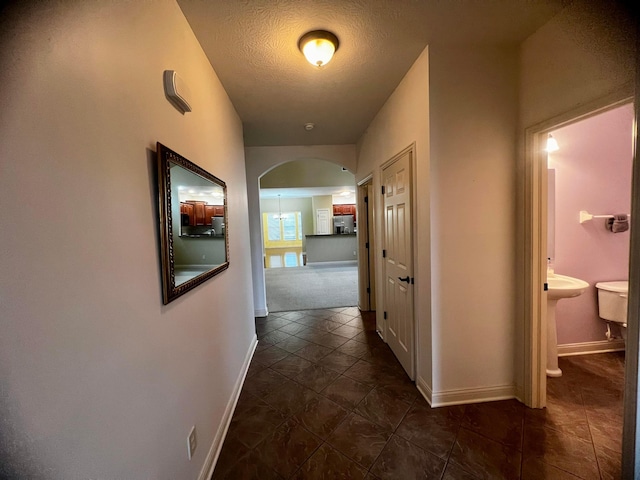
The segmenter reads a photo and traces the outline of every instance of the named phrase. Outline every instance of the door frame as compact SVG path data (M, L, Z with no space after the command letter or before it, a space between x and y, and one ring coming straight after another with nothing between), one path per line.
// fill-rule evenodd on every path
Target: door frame
M376 210L383 213L379 217L380 235L376 255L378 276L376 288L380 288L377 294L378 309L376 314L377 324L382 323L383 327L381 334L383 340L387 343L387 322L384 318L383 313L386 308L385 279L386 271L385 264L382 254L383 246L381 246L386 226L386 218L384 212L384 195L382 189L384 183L383 171L405 154L410 153L409 165L410 169L408 183L411 189L410 195L411 205L410 211L411 225L411 247L412 253L411 274L414 279L412 301L412 317L411 321L413 334L410 377L413 382L417 377L417 366L419 353L418 348L418 342L419 328L416 321L416 288L419 284L419 279L415 278L417 270L417 251L418 245L417 241L416 224L417 191L416 184L416 144L413 142L379 166L376 200L380 202Z
M636 79L633 134L634 139L633 150L632 196L631 215L629 286L628 311L628 321L625 362L625 379L623 425L622 458L622 478L636 478L638 474L638 458L640 454L638 450L640 443L638 427L638 396L639 372L638 365L640 356L639 352L640 342L640 240L640 103L640 60L636 60ZM640 47L640 36L637 43Z
M361 311L371 311L375 310L375 267L374 255L376 242L375 241L375 231L373 223L369 221L369 218L375 218L375 210L371 216L370 211L374 210L374 197L369 193L373 193L373 173L371 173L362 180L357 183L357 189L358 193L357 202L357 209L358 227L357 231L358 243L358 261L359 307Z
M523 400L526 405L533 408L542 408L546 406L546 354L547 350L546 333L546 295L542 288L546 280L547 220L547 155L544 149L548 133L553 130L566 126L634 101L633 92L626 88L532 126L525 130L524 240L524 348L525 346Z

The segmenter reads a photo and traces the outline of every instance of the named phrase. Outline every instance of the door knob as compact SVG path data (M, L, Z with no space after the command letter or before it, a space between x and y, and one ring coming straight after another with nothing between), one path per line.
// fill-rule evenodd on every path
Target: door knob
M399 280L403 282L409 283L410 281L410 277L408 276L404 277L405 278L401 277L398 277Z

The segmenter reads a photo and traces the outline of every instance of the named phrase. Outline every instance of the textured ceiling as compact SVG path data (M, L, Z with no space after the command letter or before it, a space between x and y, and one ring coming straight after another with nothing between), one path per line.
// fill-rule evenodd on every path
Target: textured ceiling
M558 12L567 0L212 0L177 0L180 6L243 121L246 146L281 145L354 144L427 44L518 44ZM332 61L320 69L308 64L297 47L298 38L309 30L328 29L340 38L340 46ZM315 122L316 128L308 133L304 128L306 122Z

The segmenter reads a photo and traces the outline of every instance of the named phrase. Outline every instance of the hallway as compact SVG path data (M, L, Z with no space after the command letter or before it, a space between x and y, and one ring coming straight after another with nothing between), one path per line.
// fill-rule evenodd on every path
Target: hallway
M549 407L545 410L531 410L514 400L431 409L404 372L391 352L375 332L375 319L371 313L360 313L357 308L280 312L255 321L259 343L214 473L213 479L402 479L420 478L447 479L566 479L619 478L624 354L619 353L562 358L560 363L566 375L549 382Z

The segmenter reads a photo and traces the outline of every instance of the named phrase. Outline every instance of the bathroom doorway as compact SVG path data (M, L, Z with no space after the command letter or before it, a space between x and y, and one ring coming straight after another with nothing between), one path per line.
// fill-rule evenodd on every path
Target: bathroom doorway
M605 234L603 218L601 230L594 230L595 224L583 225L579 223L581 210L590 211L587 206L592 199L583 195L570 201L562 218L551 218L548 214L549 203L559 200L553 194L549 196L549 179L554 180L557 185L559 172L554 170L555 175L549 175L548 163L563 159L561 140L559 151L547 155L547 141L554 133L565 138L565 152L578 148L573 144L579 136L579 123L586 121L597 122L599 115L614 115L619 108L632 113L632 97L620 94L602 100L530 128L526 132L527 187L528 195L525 216L526 256L529 260L525 265L525 345L528 349L525 358L525 385L523 399L527 405L538 409L547 405L547 354L553 333L547 330L547 279L548 259L553 258L552 267L557 273L571 275L557 269L559 248L566 253L568 247L556 245L558 236L557 228L560 221L563 229L567 224L572 234L586 235L589 243L594 240L620 242L621 237L613 237L611 233ZM590 290L584 307L576 315L588 315L588 326L578 333L574 341L568 341L567 329L572 325L560 325L560 355L586 353L619 348L620 342L610 347L604 333L606 329L606 322L592 317L597 304L594 298L595 292ZM581 190L586 182L584 169L576 168L579 163L571 165L562 165L562 183L571 185L571 190ZM559 269L570 268L582 272L578 264L585 259L580 258L569 261L563 257ZM593 135L593 140L601 142L596 153L607 159L606 140L600 135ZM572 309L575 299L557 301L563 312ZM548 241L548 233L554 233L547 221L556 219L550 223L555 226L555 241ZM626 133L628 139L626 147L630 148L632 141L632 130L630 125ZM598 212L600 205L593 204L595 214L623 213L616 211ZM627 192L631 187L631 176L628 172ZM598 196L598 191L592 188L591 192L594 198ZM625 245L628 253L628 232ZM603 276L615 274L610 272L603 272ZM596 335L603 336L595 341ZM561 302L567 302L565 309Z
M526 130L525 259L525 348L525 386L522 398L528 406L546 409L531 415L543 415L557 434L578 437L584 432L583 442L592 444L588 449L601 467L610 468L613 478L632 471L634 461L638 357L637 294L631 291L629 320L631 325L625 352L619 350L625 345L616 326L612 327L609 341L607 323L599 318L595 283L616 279L637 280L637 254L631 261L629 233L614 233L606 229L605 223L611 215L637 212L637 199L631 209L630 199L637 197L640 185L640 171L633 172L634 114L633 98L628 93L614 95ZM590 285L582 297L557 301L567 303L558 318L559 367L565 374L558 378L547 377L547 355L552 337L547 320L547 283L548 257L555 273L586 277ZM621 166L611 159L618 154L620 143L626 151L627 163ZM550 134L558 141L559 151L549 154L545 151ZM610 130L621 112L625 119L618 133ZM590 147L572 145L585 137L589 138ZM625 263L620 265L620 249L626 250ZM582 124L594 127L591 131L580 132ZM626 199L619 199L617 189L625 191ZM573 247L567 236L579 240ZM584 251L584 247L596 247L595 251ZM616 181L621 169L627 171ZM577 158L570 159L580 149ZM584 304L570 304L582 300ZM605 183L596 183L597 177Z
M630 231L628 221L631 205L633 103L625 103L550 131L548 138L553 146L547 153L548 178L547 235L548 281L551 290L549 278L562 280L566 276L582 280L590 284L580 296L558 300L555 309L558 355L565 356L625 350L620 324L610 320L605 322L599 312L597 283L628 280ZM613 230L613 215L621 217Z

